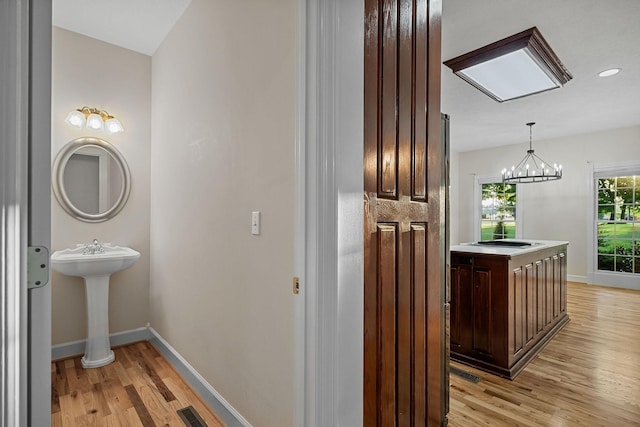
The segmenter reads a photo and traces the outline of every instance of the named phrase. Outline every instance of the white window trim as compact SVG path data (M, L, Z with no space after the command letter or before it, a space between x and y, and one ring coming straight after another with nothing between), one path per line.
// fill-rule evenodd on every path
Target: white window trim
M640 162L636 161L631 161L627 162L620 162L596 164L588 162L588 191L590 202L588 205L587 220L587 279L589 284L595 284L605 286L640 290L640 275L617 272L606 272L597 270L596 254L597 248L596 228L597 216L597 199L595 185L595 179L604 177L628 175L640 175Z
M481 229L480 225L481 221L481 204L482 194L481 187L483 184L498 183L502 181L501 175L490 174L492 175L474 175L474 205L473 213L474 222L473 226L474 234L474 241L481 241ZM516 185L516 231L515 238L522 238L523 232L523 221L521 204L520 185Z

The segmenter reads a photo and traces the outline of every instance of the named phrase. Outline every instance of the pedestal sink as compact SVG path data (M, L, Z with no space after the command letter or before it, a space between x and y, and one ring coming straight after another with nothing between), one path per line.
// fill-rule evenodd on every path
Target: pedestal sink
M110 349L108 323L108 303L110 275L127 268L134 264L140 256L140 253L130 248L106 244L102 245L95 239L92 244L82 245L72 249L66 249L54 252L51 257L51 267L64 275L83 277L86 290L88 321L88 337L86 342L85 353L81 361L84 368L93 368L106 365L115 360L114 352Z

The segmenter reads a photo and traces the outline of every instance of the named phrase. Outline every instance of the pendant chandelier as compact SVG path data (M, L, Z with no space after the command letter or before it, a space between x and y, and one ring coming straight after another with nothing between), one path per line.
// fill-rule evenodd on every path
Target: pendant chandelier
M553 166L543 160L535 154L532 148L532 128L535 122L530 122L526 124L529 128L530 137L529 140L529 149L523 159L515 166L513 166L509 169L506 168L502 170L502 183L525 183L542 182L554 180L558 180L562 178L562 165L553 164Z

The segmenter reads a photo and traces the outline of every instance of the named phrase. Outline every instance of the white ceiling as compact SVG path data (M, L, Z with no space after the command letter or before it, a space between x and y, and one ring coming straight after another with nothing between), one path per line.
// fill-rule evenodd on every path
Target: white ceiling
M442 111L451 116L451 145L453 150L464 151L527 142L529 133L525 123L535 121L534 141L640 124L640 0L443 0L442 60L446 60L532 27L537 27L573 77L563 88L499 104L454 75L448 67L442 66ZM191 1L188 0L54 0L54 25L146 54L151 56ZM599 78L596 73L612 67L621 67L623 72L608 78Z
M148 55L152 55L156 50L192 0L53 0L53 24L71 31L79 33Z
M562 88L516 100L498 103L453 74L448 67L442 65L442 111L451 115L451 145L457 152L527 142L530 137L526 122L536 122L533 132L534 141L590 132L640 124L640 0L490 0L480 1L458 0L443 0L442 60L447 60L529 28L535 25L574 78ZM599 78L596 73L612 67L623 68L618 75L607 78Z

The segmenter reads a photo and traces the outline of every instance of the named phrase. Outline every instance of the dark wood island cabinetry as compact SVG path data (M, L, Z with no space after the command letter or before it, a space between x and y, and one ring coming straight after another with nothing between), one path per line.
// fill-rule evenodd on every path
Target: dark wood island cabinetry
M520 240L508 240L495 242L458 245L451 247L451 268L450 339L451 359L458 361L509 379L515 378L547 343L569 320L566 310L566 258L568 242Z

